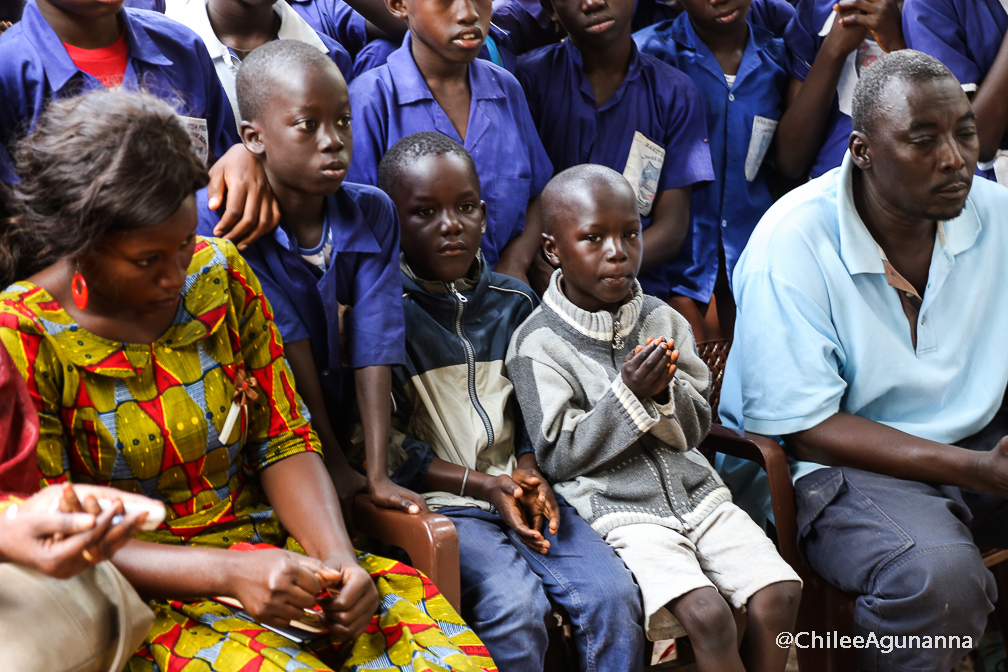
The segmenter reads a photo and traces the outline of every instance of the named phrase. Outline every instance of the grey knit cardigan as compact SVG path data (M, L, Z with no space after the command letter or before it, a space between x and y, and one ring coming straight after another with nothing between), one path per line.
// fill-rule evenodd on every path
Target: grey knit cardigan
M711 415L708 400L711 373L699 356L688 322L660 299L644 295L635 281L632 300L615 313L583 311L568 300L559 288L561 270L554 274L542 303L512 336L506 363L540 467L556 489L602 537L617 526L634 523L654 523L680 531L690 531L722 502L731 501L730 493L696 447L709 430ZM652 399L639 400L623 382L620 368L626 354L650 337L673 338L680 354L668 404L661 404Z

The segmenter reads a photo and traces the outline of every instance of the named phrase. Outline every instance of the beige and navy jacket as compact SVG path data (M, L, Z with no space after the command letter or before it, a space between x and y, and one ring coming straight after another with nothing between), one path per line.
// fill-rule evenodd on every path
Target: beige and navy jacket
M509 277L491 272L480 254L469 276L450 283L421 280L402 261L403 305L406 327L406 365L393 367L393 428L402 432L400 452L390 446L389 458L393 481L422 493L424 476L433 456L492 475L511 474L519 454L533 452L504 362L512 335L539 303L529 286ZM489 510L489 503L452 493L430 492L424 494L431 509L447 506L479 506Z

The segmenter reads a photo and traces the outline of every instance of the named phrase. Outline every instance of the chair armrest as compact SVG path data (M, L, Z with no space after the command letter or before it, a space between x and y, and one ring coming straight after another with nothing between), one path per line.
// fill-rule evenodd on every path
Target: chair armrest
M743 433L712 423L710 432L702 444L705 448L739 458L756 462L766 471L780 553L784 559L796 569L805 563L797 550L796 506L793 485L786 455L781 445L769 437L747 432Z
M415 568L424 573L437 587L456 612L460 611L460 587L458 538L454 525L447 517L434 513L413 514L377 507L366 493L359 493L354 500L353 512L356 528L360 533L401 548L409 555Z

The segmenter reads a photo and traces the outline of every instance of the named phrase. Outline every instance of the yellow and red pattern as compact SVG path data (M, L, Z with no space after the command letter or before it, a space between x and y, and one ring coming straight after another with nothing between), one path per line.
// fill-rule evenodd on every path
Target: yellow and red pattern
M148 542L227 548L240 541L285 546L288 538L258 485L257 472L286 457L320 448L283 355L282 341L258 281L230 241L198 238L178 312L170 328L153 344L114 343L80 327L44 289L24 281L0 293L0 338L25 380L40 416L38 463L42 484L70 481L108 485L161 500L167 505L167 519L157 530L137 535ZM461 670L494 669L481 644L428 581L410 569L369 555L360 562L375 575L383 603L372 630L354 642L349 670L364 664L366 669ZM154 605L158 617L146 646L131 664L135 670L207 671L329 669L312 652L299 650L291 641L243 621L219 618L221 606L205 601L191 604L161 602ZM256 380L259 393L231 437L219 437L232 401L239 364ZM424 652L443 646L449 666L424 663ZM189 663L188 658L219 645L220 654ZM474 658L470 661L460 647L473 647ZM442 620L449 633L436 628Z

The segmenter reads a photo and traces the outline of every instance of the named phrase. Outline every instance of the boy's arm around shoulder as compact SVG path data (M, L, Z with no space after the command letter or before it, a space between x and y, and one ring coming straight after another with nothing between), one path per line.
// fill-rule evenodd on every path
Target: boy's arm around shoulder
M699 355L691 329L685 318L671 308L663 304L650 313L642 329L642 334L656 332L674 340L674 348L680 350L675 373L669 387L670 393L668 404L653 404L663 419L650 430L652 435L678 450L685 451L696 447L708 433L712 416L709 402L711 375L709 368Z
M585 388L579 376L595 379L606 376L605 372L591 368L579 355L574 345L566 342L543 321L536 317L542 314L539 308L512 337L506 363L538 461L545 474L555 482L564 482L594 471L616 458L662 419L651 400L640 401L617 375L594 406L589 405Z

